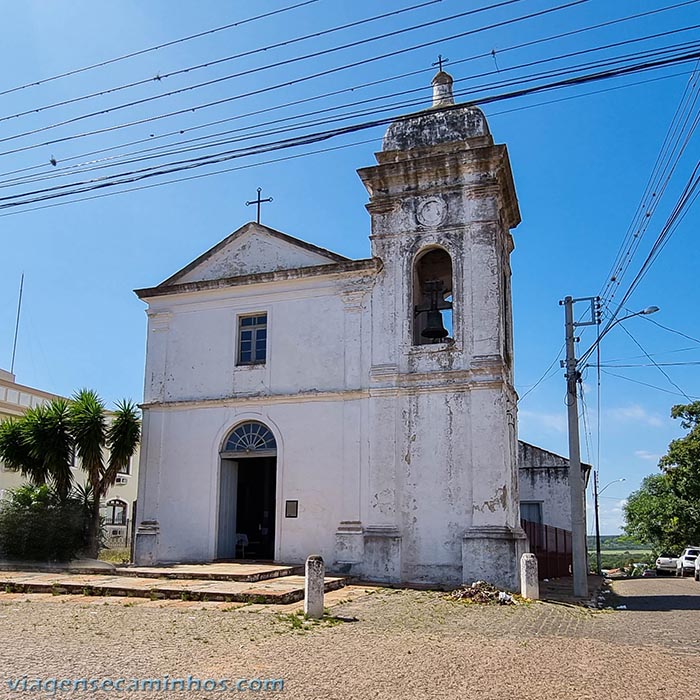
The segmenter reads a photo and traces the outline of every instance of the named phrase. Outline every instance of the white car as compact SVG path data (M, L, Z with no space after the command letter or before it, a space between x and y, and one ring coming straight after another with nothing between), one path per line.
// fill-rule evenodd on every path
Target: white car
M695 581L700 581L700 557L696 557L695 565L694 570L694 575Z
M696 562L700 553L700 547L687 547L677 560L676 569L676 576L682 577L686 575L686 573L694 573L696 568Z
M655 568L657 576L666 575L671 575L676 573L677 563L677 558L667 553L663 553L656 559Z

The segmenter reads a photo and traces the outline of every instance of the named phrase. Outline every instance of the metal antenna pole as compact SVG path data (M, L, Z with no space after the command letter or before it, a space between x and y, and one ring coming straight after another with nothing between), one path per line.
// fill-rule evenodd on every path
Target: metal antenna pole
M577 390L579 375L575 353L575 327L573 307L574 299L568 295L562 304L565 306L566 366L569 455L569 476L571 499L573 581L574 595L578 597L588 597L585 513L583 503L583 482L581 470L579 425Z
M14 375L14 368L19 326L22 300L24 276L22 272L21 278L17 311L15 328L11 361L10 373Z

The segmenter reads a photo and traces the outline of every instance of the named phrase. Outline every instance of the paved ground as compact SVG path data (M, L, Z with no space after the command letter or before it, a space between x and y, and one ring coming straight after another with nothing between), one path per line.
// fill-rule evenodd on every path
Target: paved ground
M191 692L57 693L55 697L214 698L221 695L344 700L385 699L586 700L603 697L627 699L667 695L690 697L700 672L700 585L692 580L667 578L615 582L610 604L627 609L596 611L565 604L539 603L513 607L484 607L455 602L439 593L350 587L327 595L331 614L344 618L307 626L286 607L71 596L0 594L0 682L6 685L0 697L42 697L46 694L11 692L5 681L18 677L103 678L185 677L250 679L284 678L283 692Z

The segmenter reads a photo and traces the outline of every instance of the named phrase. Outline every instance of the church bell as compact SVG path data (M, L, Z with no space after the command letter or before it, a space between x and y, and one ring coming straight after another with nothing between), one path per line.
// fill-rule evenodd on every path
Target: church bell
M421 332L421 336L429 339L436 340L442 339L448 336L448 332L443 325L442 315L438 309L434 308L427 311L426 326Z

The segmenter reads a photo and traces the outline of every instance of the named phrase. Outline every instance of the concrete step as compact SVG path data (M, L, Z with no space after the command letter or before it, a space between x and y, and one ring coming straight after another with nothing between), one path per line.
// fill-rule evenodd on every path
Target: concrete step
M94 596L110 595L132 597L272 604L292 604L304 598L304 576L291 575L255 582L222 580L180 579L156 579L148 577L45 573L16 571L0 573L0 588L9 593L35 593L72 594ZM325 591L329 592L346 586L350 581L344 577L325 577Z
M125 566L117 567L114 573L120 576L129 576L143 578L151 578L183 580L201 580L255 582L296 575L304 575L304 565L286 565L272 564L268 562L216 562L204 564L180 564L148 567L138 566Z

